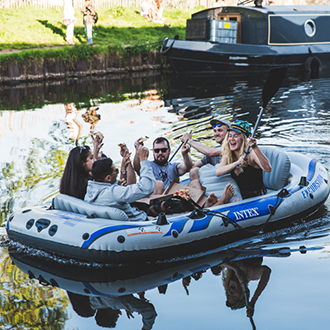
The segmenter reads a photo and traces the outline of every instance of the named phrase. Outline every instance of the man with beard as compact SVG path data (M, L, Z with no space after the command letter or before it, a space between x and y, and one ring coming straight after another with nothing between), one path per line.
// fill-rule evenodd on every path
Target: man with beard
M183 158L183 162L179 163L169 163L168 161L171 151L169 141L163 137L159 137L154 140L153 145L153 150L154 160L149 162L153 170L154 175L156 179L156 186L154 192L154 194L160 195L164 192L174 179L176 179L188 172L192 167L193 163L191 158L189 155L190 148L185 142L182 146L181 152ZM134 158L133 166L136 172L140 175L140 163L137 152ZM134 144L136 149L142 143L138 139Z

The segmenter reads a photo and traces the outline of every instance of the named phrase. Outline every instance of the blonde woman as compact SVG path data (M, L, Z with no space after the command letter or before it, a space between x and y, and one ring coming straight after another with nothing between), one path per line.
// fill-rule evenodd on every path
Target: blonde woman
M249 123L245 121L237 121L230 126L222 146L223 146L222 159L216 170L216 176L220 176L225 174L230 173L237 183L240 189L243 199L265 194L266 190L263 183L262 175L262 171L270 172L272 168L269 161L256 144L256 140L252 137L248 138L251 133L251 128ZM248 145L252 148L246 159L244 151L245 151Z

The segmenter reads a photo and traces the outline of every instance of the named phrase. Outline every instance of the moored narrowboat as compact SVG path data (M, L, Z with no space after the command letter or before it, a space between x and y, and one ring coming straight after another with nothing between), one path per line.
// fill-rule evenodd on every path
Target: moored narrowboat
M187 19L186 32L186 40L166 38L163 43L161 53L166 56L174 69L178 74L193 75L207 75L228 72L235 73L266 72L275 67L284 66L301 73L307 73L311 77L319 77L321 73L330 71L330 34L328 33L330 24L330 5L289 6L263 6L254 7L234 6L223 6L215 8L210 8L193 14L191 19Z

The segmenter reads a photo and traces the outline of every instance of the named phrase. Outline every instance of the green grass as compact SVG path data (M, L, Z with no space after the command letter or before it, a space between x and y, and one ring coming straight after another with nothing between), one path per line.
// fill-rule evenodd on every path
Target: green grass
M95 46L110 46L116 49L132 46L159 43L166 37L172 37L179 34L180 39L185 39L185 29L186 19L190 17L192 13L202 8L196 8L188 10L176 9L164 9L163 15L167 25L162 25L149 22L135 12L139 9L131 8L115 7L110 9L103 9L97 10L99 17L97 24L93 28L93 41ZM65 36L66 28L62 23L62 9L40 9L28 6L18 9L1 9L0 14L0 50L2 54L8 50L17 50L46 49L60 47L65 45ZM75 45L86 44L82 16L77 8L76 13L77 22L75 26L74 37ZM73 47L66 46L68 49Z

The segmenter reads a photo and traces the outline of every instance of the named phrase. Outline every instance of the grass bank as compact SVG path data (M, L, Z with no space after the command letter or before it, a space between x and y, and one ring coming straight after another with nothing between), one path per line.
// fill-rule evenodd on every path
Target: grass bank
M184 39L186 19L194 12L202 8L194 8L189 10L175 9L164 9L165 25L149 22L136 13L137 8L128 8L118 7L97 10L99 19L93 30L93 47L86 46L86 38L80 10L76 10L77 21L74 32L74 38L75 46L69 46L65 44L65 36L66 28L62 23L62 9L40 9L33 7L26 7L18 9L1 9L0 14L0 62L7 61L14 61L25 63L33 59L37 62L41 59L53 58L69 62L78 59L88 60L89 58L99 54L119 54L123 57L130 57L135 54L147 54L151 51L159 50L163 38L179 35L180 39Z

